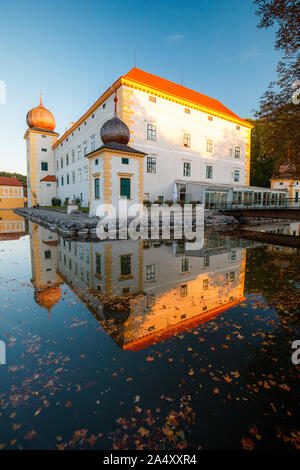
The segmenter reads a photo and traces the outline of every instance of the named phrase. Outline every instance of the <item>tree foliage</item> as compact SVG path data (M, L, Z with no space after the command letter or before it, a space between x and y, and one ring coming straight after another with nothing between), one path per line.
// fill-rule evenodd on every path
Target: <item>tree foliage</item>
M289 154L296 165L300 165L300 106L293 103L291 98L293 93L292 84L296 79L300 80L300 58L299 54L300 36L300 3L295 0L254 0L257 7L256 14L261 18L257 28L277 27L275 49L283 51L283 56L277 67L277 80L270 83L268 89L261 98L259 108L254 115L260 122L258 130L254 130L253 142L259 133L264 154L264 158L274 165L274 170L278 169L279 165L286 160ZM264 132L260 135L262 127Z

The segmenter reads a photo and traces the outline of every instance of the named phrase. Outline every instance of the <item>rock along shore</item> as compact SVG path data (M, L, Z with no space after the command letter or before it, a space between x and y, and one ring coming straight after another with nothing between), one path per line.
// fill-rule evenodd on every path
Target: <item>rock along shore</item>
M44 226L50 230L59 233L61 236L69 238L78 238L82 239L87 238L97 238L96 229L98 223L100 219L97 217L91 217L85 213L77 211L67 215L67 211L58 209L32 208L19 208L14 210L14 212L40 225ZM238 221L232 216L226 216L217 211L205 210L204 226L209 228L210 227L218 230L231 229L238 225ZM118 220L116 223L117 232L121 226L120 222ZM157 226L162 227L162 221L157 221ZM170 225L174 227L174 220L171 219ZM132 219L128 219L128 225Z

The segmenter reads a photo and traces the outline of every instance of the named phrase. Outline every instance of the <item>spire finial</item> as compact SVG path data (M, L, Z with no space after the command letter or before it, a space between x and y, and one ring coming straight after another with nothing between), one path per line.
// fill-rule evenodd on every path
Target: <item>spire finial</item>
M42 92L40 92L40 106L43 106L42 99Z
M117 96L117 92L115 92L114 100L115 104L115 115L117 115L117 103L118 99Z

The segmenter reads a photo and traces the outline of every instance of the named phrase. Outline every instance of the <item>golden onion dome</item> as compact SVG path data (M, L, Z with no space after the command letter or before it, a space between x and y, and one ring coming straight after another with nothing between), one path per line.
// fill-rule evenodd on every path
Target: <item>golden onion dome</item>
M43 106L42 99L42 95L40 98L40 102L39 106L31 109L27 114L26 120L29 128L36 128L51 131L55 130L55 119L52 113L47 109Z
M61 290L59 286L51 286L39 291L35 291L35 301L42 307L46 308L50 315L50 309L60 300L61 294Z

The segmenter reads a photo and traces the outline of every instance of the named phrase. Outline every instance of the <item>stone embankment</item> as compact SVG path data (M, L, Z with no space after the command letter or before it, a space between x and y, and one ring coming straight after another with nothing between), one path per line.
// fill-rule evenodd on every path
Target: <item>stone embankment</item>
M33 222L46 227L52 231L58 232L61 236L85 238L89 237L97 237L96 230L97 225L100 219L96 217L91 217L85 213L78 211L67 214L66 211L58 209L32 208L20 208L15 210L16 213L27 218ZM215 211L205 210L204 223L205 227L217 228L218 230L231 229L238 225L238 221L232 216L227 216ZM121 222L117 221L116 226L117 230L122 227ZM162 225L162 221L157 221L156 224L161 227ZM170 225L174 227L174 220L171 219ZM129 224L132 219L128 219ZM193 224L195 224L195 220L193 220Z

